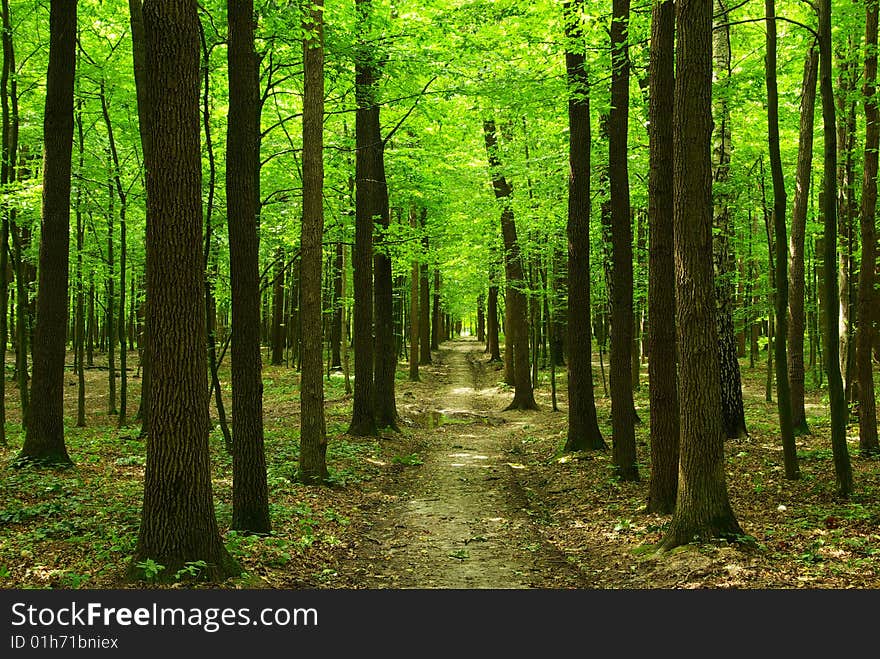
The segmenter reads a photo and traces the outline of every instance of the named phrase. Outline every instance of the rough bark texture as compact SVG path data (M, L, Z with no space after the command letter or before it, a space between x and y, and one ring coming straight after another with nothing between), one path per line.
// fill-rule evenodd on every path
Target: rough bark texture
M567 40L565 57L569 91L568 109L569 139L568 217L567 222L568 254L568 317L567 322L568 360L568 426L565 450L569 451L607 448L598 425L593 386L592 355L592 337L590 313L590 172L591 142L589 88L584 53L579 47L582 28L578 11L583 3L579 2L573 6L567 2L564 10L565 32Z
M71 464L64 442L63 398L64 390L64 369L67 329L69 224L70 216L71 168L74 120L73 85L74 81L77 4L75 0L52 0L50 7L50 45L43 133L44 144L43 187L37 306L37 319L33 337L33 371L31 387L31 404L26 421L26 437L18 460L57 464Z
M323 153L324 79L323 17L323 0L313 0L304 7L304 32L307 36L303 42L304 55L303 154L303 215L301 235L302 256L301 261L302 374L301 381L301 430L299 463L300 477L304 483L321 483L327 478L326 455L327 444L324 411L323 373L321 352L322 344L322 241L324 224L323 207L323 180L324 176Z
M866 54L864 66L864 107L866 123L863 180L860 221L862 251L859 275L858 324L856 340L858 377L860 450L863 455L871 455L880 452L878 441L875 396L873 376L872 349L874 331L872 314L875 297L874 286L876 262L876 236L875 221L877 198L878 150L880 146L880 128L876 95L878 26L878 0L870 0L866 5Z
M143 8L147 49L147 73L150 97L157 100L150 108L149 123L153 130L153 157L146 162L149 223L146 243L149 298L147 311L151 330L153 378L150 389L150 408L142 521L131 567L132 576L142 576L136 564L149 558L166 567L160 576L173 580L175 572L191 561L204 561L208 564L200 576L209 579L221 579L241 572L222 544L214 512L208 448L208 398L204 308L204 269L202 257L201 161L199 143L199 45L197 5L188 0L147 0Z
M630 0L613 0L611 30L611 106L608 122L609 146L609 170L612 258L611 299L612 321L610 367L610 382L612 429L612 460L618 477L625 481L635 481L639 478L636 460L635 425L631 362L633 323L633 265L628 166L629 72L628 37Z
M226 180L230 258L230 275L233 328L231 340L231 354L233 441L233 511L232 528L242 532L267 533L271 530L269 513L263 426L260 331L260 293L257 177L259 172L259 132L260 128L258 67L254 46L253 0L230 0L228 4L229 41L228 46L229 96Z
M373 285L373 199L375 195L372 187L385 183L376 180L375 146L368 137L379 129L379 109L375 99L378 74L369 45L361 42L355 64L356 119L355 208L355 243L353 264L354 300L354 338L355 376L352 420L348 432L354 435L373 435L376 431L374 391ZM371 5L370 0L355 0L360 28L366 37Z
M834 459L838 494L847 498L852 491L852 474L846 440L846 428L848 412L841 373L839 355L839 302L837 248L837 159L836 111L832 80L831 17L831 0L819 0L819 35L820 69L819 80L822 102L824 135L823 156L824 161L823 188L820 205L824 220L823 251L825 287L822 302L825 319L825 367L828 380L828 389L831 412L831 442Z
M514 364L514 399L506 409L532 410L537 408L534 397L530 373L527 312L525 296L521 289L524 284L524 275L510 195L513 190L500 170L501 165L497 151L497 138L494 120L484 121L483 129L495 196L501 207L501 227L505 250L504 262L508 289L505 305L509 313L509 323L506 329L505 343L508 349L512 348Z
M651 473L647 506L648 511L664 514L673 512L677 496L679 451L679 408L676 360L674 236L672 183L669 176L673 163L674 46L675 13L673 0L655 0L653 7L649 70L650 86L649 109L650 164L649 179L649 284L648 301L650 322L649 343L649 378Z
M741 379L733 318L734 289L733 280L735 265L730 244L733 230L729 205L730 166L732 145L730 109L726 90L719 95L715 111L717 122L715 134L714 157L715 204L714 209L715 238L713 245L715 266L717 310L716 319L719 342L719 357L721 390L725 432L728 438L737 438L747 434L742 393ZM713 51L716 73L721 85L728 87L731 74L731 49L726 0L714 0L715 21L721 25L713 31Z
M813 45L805 60L800 109L800 131L796 177L795 193L792 211L789 257L790 283L788 337L788 358L793 430L795 434L809 434L804 403L805 389L804 343L805 327L805 239L807 214L810 197L815 105L818 70L818 49Z
M773 192L773 212L775 239L776 294L775 299L776 335L774 350L778 413L786 479L799 479L799 472L792 420L786 340L787 340L788 272L786 225L785 213L787 202L780 151L777 78L776 67L776 23L775 0L765 0L767 54L765 58L768 117L768 140Z
M735 517L728 498L723 451L724 447L712 254L711 146L712 132L711 86L712 82L712 0L678 0L677 4L677 66L673 119L673 177L676 291L676 328L679 350L679 385L681 416L679 483L676 509L661 545L667 549L699 539L740 535L742 531Z

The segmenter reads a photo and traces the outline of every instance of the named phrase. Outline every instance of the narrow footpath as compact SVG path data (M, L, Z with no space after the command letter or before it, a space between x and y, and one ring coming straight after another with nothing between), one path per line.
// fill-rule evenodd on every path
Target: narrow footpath
M439 384L430 400L413 401L412 409L423 410L409 416L415 427L406 431L422 435L424 449L417 454L422 464L403 469L387 501L367 513L365 541L359 549L356 569L362 584L372 588L568 588L584 587L580 574L550 545L544 542L525 508L527 499L515 481L516 460L510 449L529 427L529 413L501 412L512 394L495 387L496 371L487 368L481 345L472 340L458 340L444 343L435 358L442 368L434 370ZM407 409L400 409L402 417L407 420Z

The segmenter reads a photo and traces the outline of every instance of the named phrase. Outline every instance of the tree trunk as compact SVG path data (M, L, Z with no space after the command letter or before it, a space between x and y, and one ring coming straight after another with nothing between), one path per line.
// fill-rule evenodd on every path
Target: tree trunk
M429 272L427 262L429 247L429 241L426 231L427 209L422 207L420 217L420 226L423 233L422 241L423 255L423 260L420 266L419 284L420 282L419 299L419 365L428 365L432 363L430 329L431 309Z
M440 337L442 330L441 299L440 292L441 283L439 267L435 266L433 276L433 304L432 315L431 338L431 350L439 350Z
M505 251L504 261L508 290L505 306L509 313L505 341L507 351L512 348L514 364L514 399L506 409L532 410L537 409L534 397L530 373L527 312L525 295L521 290L525 282L513 211L510 200L512 189L500 170L501 166L497 150L497 139L494 119L484 120L483 129L495 197L501 207L501 225Z
M147 47L147 74L150 97L158 100L150 106L149 124L153 130L152 157L146 160L148 224L146 247L147 256L148 316L151 336L153 379L149 388L150 407L142 521L130 571L133 577L143 576L137 564L149 558L166 567L160 577L169 580L190 561L206 561L201 577L216 581L242 572L223 546L214 513L208 445L209 424L204 307L204 271L202 255L201 161L199 143L199 45L197 5L185 0L147 0L143 9Z
M800 132L794 202L792 210L790 245L790 280L788 342L788 359L792 404L792 423L794 434L799 435L809 433L804 401L805 391L804 344L805 326L805 244L806 224L812 174L812 160L815 104L818 67L818 51L814 45L808 54L805 62L800 109Z
M149 92L146 71L146 39L141 0L129 0L130 23L132 35L133 68L137 100L137 108L140 140L145 164L152 159L152 133L149 121L150 111ZM141 421L141 436L145 437L148 427L151 374L149 336L146 314L144 314L140 345L140 358L142 370L140 404L135 418ZM146 225L149 226L151 220L148 207L146 213ZM145 290L145 297L149 297L149 290ZM142 305L146 308L146 299Z
M675 8L672 0L655 0L653 7L649 72L650 82L649 113L650 162L649 179L649 294L648 302L650 322L649 343L649 380L651 471L647 508L649 512L666 514L674 512L678 485L679 439L679 406L676 367L675 286L673 192L669 174L673 166L674 51Z
M285 337L285 326L284 300L285 288L284 284L286 271L284 267L284 260L285 256L283 248L279 246L275 251L276 263L273 283L272 304L271 357L271 365L282 365L284 361Z
M711 151L712 133L712 0L681 0L677 3L677 73L674 92L673 132L673 178L676 291L676 330L679 349L679 386L681 418L679 485L675 511L661 546L666 549L712 537L733 537L743 534L728 499L725 474L723 414L721 400L712 251Z
M610 372L613 462L617 476L624 481L635 481L639 478L636 457L631 361L633 321L633 283L632 240L628 172L629 58L628 52L629 0L612 0L611 45L611 106L608 122L609 144L609 169L612 257L611 305L612 313Z
M732 308L734 295L732 279L735 267L730 245L732 234L731 214L728 202L730 195L724 191L724 186L730 186L731 122L728 98L729 91L719 94L716 111L720 121L716 131L714 165L714 179L720 188L714 212L715 235L714 246L717 307L716 321L719 340L720 378L725 431L728 438L738 438L747 435ZM721 85L729 89L731 73L731 53L729 19L726 13L726 0L715 0L715 20L722 25L713 31L714 51L714 62Z
M229 96L226 179L230 260L231 301L233 322L232 341L233 495L232 529L249 533L268 533L271 529L269 512L263 425L261 362L259 322L260 277L259 272L258 195L260 114L258 61L254 49L253 0L229 0L228 5L229 42L228 46ZM280 363L283 352L283 341L276 341L273 348L282 352L273 354L273 363ZM276 280L276 314L278 298L283 299L283 275ZM276 328L280 322L279 313L275 318Z
M327 478L326 455L327 444L325 421L321 350L322 344L322 242L324 226L323 203L324 164L323 159L324 71L323 24L323 0L317 0L304 6L303 17L304 98L303 105L303 214L301 236L301 282L302 356L299 476L304 483L321 483Z
M872 356L873 333L872 306L875 300L874 285L876 262L876 239L875 221L877 197L878 151L880 147L880 128L876 92L878 28L878 6L876 1L866 3L866 54L864 66L864 107L866 122L862 200L860 219L861 241L861 260L859 276L857 347L860 453L865 456L877 454L880 450L878 440Z
M377 150L383 146L372 142L379 130L379 107L377 103L377 81L379 76L377 55L366 42L369 36L367 31L372 10L371 0L355 0L360 33L355 63L356 121L356 164L355 171L356 187L355 212L356 216L354 270L354 337L355 375L353 413L348 432L353 435L373 435L376 431L374 389L374 365L375 349L373 329L373 259L374 205L377 194L372 188L386 183L377 181Z
M488 290L487 313L487 345L491 362L501 362L501 358L499 340L499 325L497 305L498 295L498 286L490 284ZM492 277L490 273L490 281Z
M71 464L65 445L63 405L66 341L71 170L74 118L73 95L77 17L77 4L75 0L52 0L50 7L50 45L43 133L44 145L43 193L37 305L37 320L33 338L33 373L31 389L31 404L26 421L26 436L18 461L33 461L45 464Z
M76 301L74 341L74 347L77 365L76 370L78 383L77 400L77 427L86 427L85 402L84 332L85 331L83 277L83 256L85 229L82 214L82 186L78 186L75 205L76 211L76 251L77 255L76 270ZM78 175L82 176L84 169L84 139L82 109L82 102L80 99L77 103L76 114L77 143L78 151ZM0 339L3 343L4 356L5 354L5 326L0 332ZM6 241L2 239L2 249L6 249ZM0 272L5 272L5 265L0 265ZM0 292L0 300L4 296ZM4 311L7 306L3 303Z
M330 334L331 364L330 369L338 370L342 368L341 348L342 326L342 307L343 303L342 294L343 283L342 279L344 275L342 265L345 246L342 241L337 241L334 250L332 273L333 301Z
M568 378L568 427L565 450L570 451L608 448L599 429L593 389L590 278L590 171L591 143L589 83L581 41L583 30L579 11L584 5L580 1L573 5L567 2L564 9L566 44L565 60L569 90L568 109L569 131L569 166L567 227L568 249L568 302L567 306Z
M2 104L2 148L0 168L0 182L5 190L16 180L16 170L15 166L18 148L17 86L14 48L8 0L2 0L2 39L3 57L2 80L0 84L0 104ZM0 224L0 309L2 313L0 320L0 446L7 446L6 429L6 349L9 336L7 311L9 304L9 280L7 276L8 266L9 235L13 212L4 196L2 204ZM80 371L82 371L82 364L80 359Z
M838 494L843 497L848 497L852 489L852 474L846 439L846 428L848 412L840 368L838 323L840 312L839 303L837 249L837 146L835 102L831 76L832 66L831 33L831 0L819 0L819 14L820 88L823 112L824 144L823 157L824 161L823 192L821 204L824 226L824 253L825 295L822 301L825 318L825 365L828 381L828 389L831 412L831 442L834 459Z
M765 0L766 34L767 52L765 60L768 114L768 134L769 152L773 189L773 216L775 228L775 254L776 288L775 301L776 339L774 344L776 373L777 403L786 479L796 479L800 477L793 431L786 342L787 336L787 313L789 292L788 287L786 219L785 215L787 202L780 151L776 54L777 49L775 0Z
M419 377L420 317L419 305L420 287L420 282L419 278L420 268L418 261L414 259L411 264L410 285L410 306L409 317L410 329L409 366L409 381L419 381ZM414 230L417 226L416 209L412 208L410 212L410 222Z

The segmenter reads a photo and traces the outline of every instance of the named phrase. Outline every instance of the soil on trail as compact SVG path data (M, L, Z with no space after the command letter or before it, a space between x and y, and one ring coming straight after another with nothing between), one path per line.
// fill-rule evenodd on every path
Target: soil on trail
M360 587L380 588L577 588L585 585L580 574L552 545L544 541L529 517L527 499L512 472L519 467L510 453L512 439L529 430L529 413L501 412L511 395L489 382L486 362L480 344L468 339L444 343L435 357L430 401L418 400L416 395L405 395L399 406L403 419L428 432L414 431L413 437L422 443L412 462L423 464L401 470L399 480L367 514L355 569Z

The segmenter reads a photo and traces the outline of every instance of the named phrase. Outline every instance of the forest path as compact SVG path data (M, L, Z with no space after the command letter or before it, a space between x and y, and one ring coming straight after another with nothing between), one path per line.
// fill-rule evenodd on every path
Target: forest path
M481 344L469 339L444 343L435 355L435 374L440 386L430 388L429 400L418 400L421 396L404 396L401 402L401 416L414 418L424 434L424 448L417 454L424 464L403 469L386 503L377 506L365 521L367 542L361 544L356 561L362 586L377 588L559 588L583 586L582 579L557 550L543 540L526 511L526 496L515 482L515 459L509 452L511 440L529 429L529 413L501 412L512 393L500 390L487 376L497 372L488 368Z

